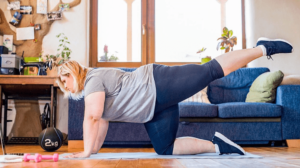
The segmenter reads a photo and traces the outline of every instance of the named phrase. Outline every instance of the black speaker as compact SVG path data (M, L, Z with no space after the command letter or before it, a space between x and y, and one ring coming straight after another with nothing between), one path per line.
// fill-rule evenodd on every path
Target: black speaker
M49 152L54 151L58 149L62 146L63 142L63 135L60 130L57 129L53 127L48 127L41 132L39 136L39 144L44 150L49 151Z

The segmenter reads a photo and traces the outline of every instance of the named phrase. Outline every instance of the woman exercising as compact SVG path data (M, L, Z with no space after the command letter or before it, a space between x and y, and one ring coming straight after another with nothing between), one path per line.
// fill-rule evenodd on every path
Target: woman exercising
M244 155L245 151L238 145L231 141L217 131L211 141L204 140L191 137L184 137L176 138L179 121L179 112L178 103L184 100L198 92L207 86L210 82L223 77L244 66L253 60L262 56L266 56L272 59L271 55L282 53L291 53L293 48L289 42L279 39L273 40L265 38L260 38L255 48L234 51L223 54L203 65L190 64L179 66L168 66L156 64L149 64L138 68L133 72L126 72L118 69L108 68L89 69L81 66L75 61L69 61L63 64L60 68L58 82L59 86L66 96L77 98L84 95L85 107L85 111L83 125L84 151L66 157L75 158L89 157L91 154L98 153L103 143L107 133L109 121L118 121L138 123L144 123L146 129L156 153L160 155L171 155L209 153L214 153L225 154L236 153Z

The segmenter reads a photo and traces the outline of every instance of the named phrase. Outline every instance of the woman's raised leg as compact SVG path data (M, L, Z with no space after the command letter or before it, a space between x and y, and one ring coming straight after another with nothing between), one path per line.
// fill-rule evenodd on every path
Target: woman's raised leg
M250 62L262 56L268 56L268 59L273 57L270 56L272 55L282 53L290 53L294 50L293 49L292 45L287 41L282 39L270 39L266 38L262 37L264 38L259 38L257 43L256 48L240 50L230 52L216 57L216 59L221 66L223 70L225 76L238 69L244 66Z
M204 88L211 82L217 79L227 75L232 72L244 66L253 60L265 55L269 58L272 55L280 53L291 53L293 48L287 41L279 39L273 40L263 38L258 41L256 48L233 51L219 56L215 59L203 65L189 64L181 66L173 66L155 65L153 71L156 87L157 98L156 105L156 110L160 111L178 103L193 95L198 92Z
M246 65L250 62L262 56L263 56L263 52L261 48L262 47L256 47L256 48L240 50L229 52L221 55L215 58L221 66L223 70L225 76L238 69Z
M224 54L217 57L216 60L220 65L222 67L224 75L225 76L238 69L244 66L250 62L262 56L268 56L268 59L273 57L271 55L282 53L292 53L293 49L292 45L288 42L281 39L277 39L273 40L265 38L260 38L257 43L257 47L255 48L235 51ZM214 137L212 142L191 137L183 137L175 139L174 145L173 154L186 154L209 153L215 153L213 152L222 153L232 153L237 152L235 153L245 154L244 150L236 144L231 141L221 134L217 132ZM232 152L231 150L235 150Z

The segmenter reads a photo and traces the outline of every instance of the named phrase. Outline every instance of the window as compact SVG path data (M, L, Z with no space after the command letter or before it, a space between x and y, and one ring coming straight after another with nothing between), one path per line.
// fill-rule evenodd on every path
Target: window
M238 39L238 44L234 46L234 50L245 48L244 29L244 14L243 1L233 0L156 0L91 0L91 31L90 66L113 67L138 67L150 63L158 63L168 65L180 65L188 63L199 63L201 59L200 57L209 56L215 57L221 54L221 50L216 51L217 42L217 38L221 36L223 26L225 26L232 30ZM200 55L195 52L204 47L208 49Z
M141 0L98 0L98 47L99 51L103 51L98 54L98 61L103 62L107 61L134 62L141 62L141 28L140 30L141 22ZM104 46L106 46L106 51L104 52ZM109 52L106 54L105 56L105 52Z

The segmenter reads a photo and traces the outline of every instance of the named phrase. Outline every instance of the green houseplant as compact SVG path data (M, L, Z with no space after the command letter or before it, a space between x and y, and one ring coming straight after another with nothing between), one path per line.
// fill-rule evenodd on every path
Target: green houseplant
M216 39L218 40L217 49L218 51L218 49L225 50L225 53L229 52L231 48L231 51L233 51L233 46L237 44L237 37L235 36L233 36L233 32L232 30L228 30L228 28L226 27L223 28L223 33L220 38Z
M58 45L57 51L58 53L54 55L52 54L48 54L44 56L46 60L46 61L50 61L52 62L52 66L57 67L55 66L59 66L70 59L70 55L72 52L70 48L68 46L70 43L67 36L63 33L61 33L56 36L58 39L59 40ZM42 55L43 51L42 53L39 55Z
M104 62L108 61L113 62L117 61L119 58L117 56L113 55L112 54L109 58L108 53L108 46L106 45L104 45L104 50L103 48L104 54L104 55L100 57L100 61L99 59L100 62Z

